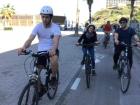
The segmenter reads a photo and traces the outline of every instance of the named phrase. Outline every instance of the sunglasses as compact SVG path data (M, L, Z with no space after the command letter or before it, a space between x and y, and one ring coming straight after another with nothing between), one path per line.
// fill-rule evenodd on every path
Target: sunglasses
M126 24L126 22L125 21L121 21L120 24Z

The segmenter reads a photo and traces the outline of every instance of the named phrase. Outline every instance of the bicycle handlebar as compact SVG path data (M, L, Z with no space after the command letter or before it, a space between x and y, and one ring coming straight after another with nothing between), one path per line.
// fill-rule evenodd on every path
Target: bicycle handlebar
M119 44L124 46L127 47L135 46L135 47L139 46L137 44L133 44L129 45L124 42L120 42Z
M78 46L81 46L88 47L96 46L100 43L96 43L84 44L79 43Z
M49 57L49 52L47 51L40 51L35 53L31 51L33 50L30 50L28 51L26 50L24 51L23 52L21 55L29 55L29 54L33 57L38 57L42 55L44 55L48 57Z

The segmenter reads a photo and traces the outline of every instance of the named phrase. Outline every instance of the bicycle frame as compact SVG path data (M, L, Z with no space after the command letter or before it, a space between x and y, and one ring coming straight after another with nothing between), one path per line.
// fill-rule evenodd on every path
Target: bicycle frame
M118 64L123 63L126 65L129 61L128 58L128 47L129 49L128 45L125 44L124 46L124 50L122 50L118 61L120 63ZM119 69L121 70L121 68ZM122 72L123 71L121 71L121 72Z

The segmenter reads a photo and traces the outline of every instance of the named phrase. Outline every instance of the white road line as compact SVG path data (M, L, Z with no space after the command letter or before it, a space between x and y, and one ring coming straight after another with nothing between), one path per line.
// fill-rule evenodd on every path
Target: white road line
M85 70L85 65L83 65L82 68L82 70Z
M101 61L99 59L95 59L95 63L99 63Z
M76 79L73 84L71 88L72 90L76 90L79 84L81 79L80 78L76 78Z

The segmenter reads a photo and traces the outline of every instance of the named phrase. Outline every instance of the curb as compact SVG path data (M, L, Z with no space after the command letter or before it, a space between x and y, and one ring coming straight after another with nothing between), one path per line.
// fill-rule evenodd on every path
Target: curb
M66 87L66 88L62 94L59 98L55 105L61 105L63 103L64 99L67 95L71 86L75 80L76 78L80 73L82 66L80 66L80 67L76 73L74 75L70 82Z

